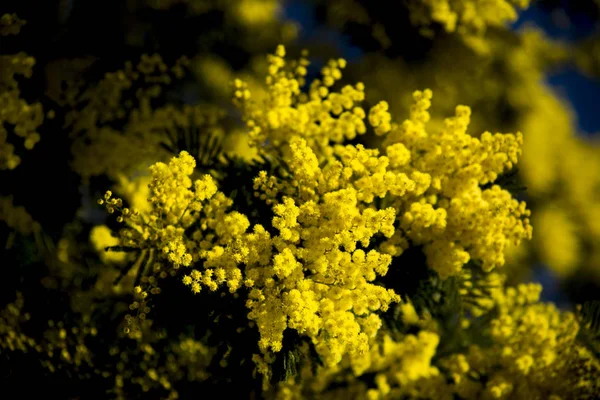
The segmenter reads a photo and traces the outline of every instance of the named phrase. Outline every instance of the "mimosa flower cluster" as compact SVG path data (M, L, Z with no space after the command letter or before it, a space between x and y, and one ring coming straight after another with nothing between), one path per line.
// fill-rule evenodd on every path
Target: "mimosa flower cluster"
M598 381L584 371L600 371L600 362L575 340L579 329L574 313L560 311L552 304L539 302L541 287L533 283L494 291L493 300L498 312L485 333L494 344L490 347L470 346L461 352L446 356L434 363L433 359L439 351L440 343L439 328L433 327L433 331L422 330L416 335L410 333L397 340L385 335L382 341L372 346L370 352L364 355L359 363L354 362L334 368L321 368L314 374L309 367L303 368L294 382L281 383L272 393L276 399L343 398L390 399L407 396L411 398L470 399L593 398L599 391ZM374 375L371 387L367 385L364 378ZM462 323L464 331L469 330L469 322L465 319ZM329 389L333 383L345 382L334 389ZM427 320L412 321L427 326ZM405 318L410 316L410 311L405 308ZM559 375L564 379L552 379Z
M281 162L280 173L274 175L262 170L254 179L255 195L271 207L273 217L269 226L251 223L249 217L231 209L236 203L218 190L218 185L209 174L193 180L195 161L186 151L166 164L158 163L152 166L149 199L150 211L141 215L138 210L123 208L123 201L109 193L100 202L127 224L120 232L122 246L154 250L159 261L195 293L226 286L231 294L248 287L248 319L257 325L260 335L259 348L265 356L281 351L284 334L288 328L308 337L327 366L334 367L346 356L359 357L369 351L369 340L375 337L382 324L379 314L402 299L394 291L374 282L387 274L392 260L412 245L422 245L430 267L443 279L457 275L468 261L474 258L486 271L504 265L504 246L530 238L529 211L506 191L492 183L517 162L522 141L521 134L483 134L478 138L466 134L471 110L460 105L441 131L427 131L431 91L416 92L410 118L401 124L394 122L384 101L365 111L362 107L365 85L343 86L339 92L333 89L346 63L343 59L331 61L322 70L322 78L312 81L307 94L302 91L308 59L287 62L282 45L269 57L268 94L264 100L255 101L243 81L235 81L235 100L244 113L252 141L262 157ZM368 128L384 138L382 149L336 144L366 133Z
M489 1L467 0L445 0L441 1L433 0L412 0L407 3L411 9L411 19L414 24L427 27L432 23L437 23L442 25L445 31L458 33L465 36L483 36L488 26L500 26L516 20L518 11L529 6L530 0L497 0Z

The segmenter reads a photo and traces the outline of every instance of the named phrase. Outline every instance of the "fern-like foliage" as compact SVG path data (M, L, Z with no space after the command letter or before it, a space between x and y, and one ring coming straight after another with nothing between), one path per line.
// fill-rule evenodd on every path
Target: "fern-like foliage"
M593 300L577 306L577 314L580 325L580 330L578 336L579 341L587 347L596 357L600 359L600 300Z

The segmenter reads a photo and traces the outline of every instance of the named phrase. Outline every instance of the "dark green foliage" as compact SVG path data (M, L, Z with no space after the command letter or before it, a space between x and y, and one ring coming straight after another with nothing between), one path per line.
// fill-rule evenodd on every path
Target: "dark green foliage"
M579 311L580 320L581 326L589 331L592 335L596 336L600 336L600 301L596 300L597 301L590 301L583 304Z
M482 188L484 190L488 189L495 185L498 185L509 192L515 197L518 198L526 193L527 187L523 185L520 179L519 174L519 170L516 166L510 170L502 174L493 182L483 185Z
M600 358L600 301L596 300L589 301L577 307L577 314L580 325L580 330L577 339L585 346L598 358Z
M272 366L272 372L271 383L275 384L279 382L285 382L294 377L299 373L302 366L308 363L311 367L313 374L316 374L318 366L323 366L323 362L316 350L312 342L307 338L299 335L297 331L288 329L284 333L282 345L282 350L275 355L275 360Z

